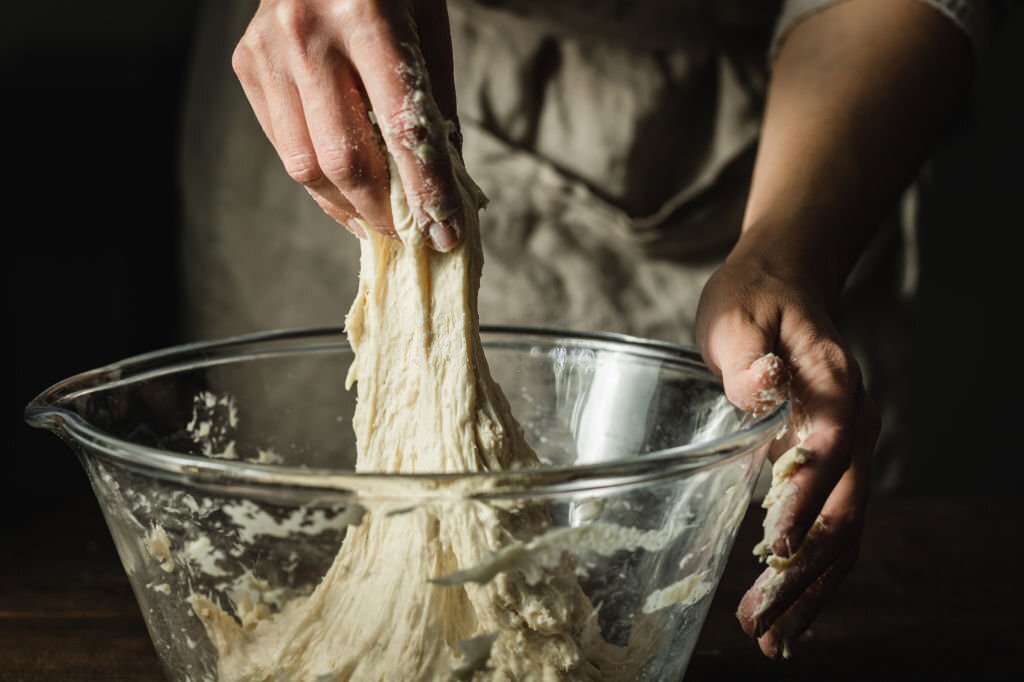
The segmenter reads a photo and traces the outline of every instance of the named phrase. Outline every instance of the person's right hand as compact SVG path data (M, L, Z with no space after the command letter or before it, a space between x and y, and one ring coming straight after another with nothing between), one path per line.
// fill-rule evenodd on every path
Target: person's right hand
M414 218L433 248L444 251L454 248L462 234L462 207L448 151L448 120L457 125L449 27L445 0L263 0L233 54L232 65L262 127L292 178L304 185L323 210L355 234L363 235L362 225L395 236L389 197L390 180L387 160L368 113L373 110L386 146L394 160Z

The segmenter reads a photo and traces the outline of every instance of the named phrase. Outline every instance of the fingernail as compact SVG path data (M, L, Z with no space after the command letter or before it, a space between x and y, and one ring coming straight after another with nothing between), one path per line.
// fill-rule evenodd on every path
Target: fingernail
M796 539L798 534L794 531L790 531L790 533L784 536L775 539L772 545L772 552L777 556L785 558L789 558L793 556L796 547L800 544Z
M779 628L774 626L761 637L759 641L762 650L767 657L773 660L787 660L791 658L792 654L788 638L782 634Z
M430 224L428 233L432 247L441 252L447 252L455 248L458 243L458 236L452 225L445 223L437 223L435 222Z

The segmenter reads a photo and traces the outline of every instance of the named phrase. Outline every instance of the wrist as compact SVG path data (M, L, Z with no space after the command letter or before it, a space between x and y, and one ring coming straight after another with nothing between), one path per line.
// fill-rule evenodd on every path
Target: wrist
M728 266L759 273L786 282L806 295L819 300L830 308L836 302L845 282L846 269L833 244L828 244L829 240L813 239L802 230L771 222L760 222L744 228L740 238L726 259Z

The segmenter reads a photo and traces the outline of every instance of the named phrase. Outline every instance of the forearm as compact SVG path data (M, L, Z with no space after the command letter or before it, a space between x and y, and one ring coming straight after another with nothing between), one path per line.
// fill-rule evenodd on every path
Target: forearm
M877 223L899 195L962 100L969 80L973 60L967 40L951 22L918 0L847 0L813 15L795 27L782 46L774 66L759 151L741 239L729 259L763 262L778 274L813 279L828 301L834 300Z

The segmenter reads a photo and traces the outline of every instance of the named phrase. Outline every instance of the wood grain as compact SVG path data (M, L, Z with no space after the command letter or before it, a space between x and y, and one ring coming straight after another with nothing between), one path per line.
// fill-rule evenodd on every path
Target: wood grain
M1014 545L1020 539L1024 515L1019 501L955 501L932 499L875 500L857 567L808 635L797 643L791 661L772 662L762 658L754 642L742 635L733 615L737 602L760 568L749 552L760 533L758 509L747 514L687 676L687 681L747 679L772 680L1003 679L1024 676L1021 653L1020 591ZM93 680L160 680L164 677L130 589L98 511L92 509L68 518L37 519L33 526L13 535L14 561L4 561L0 573L0 680L38 681Z

